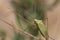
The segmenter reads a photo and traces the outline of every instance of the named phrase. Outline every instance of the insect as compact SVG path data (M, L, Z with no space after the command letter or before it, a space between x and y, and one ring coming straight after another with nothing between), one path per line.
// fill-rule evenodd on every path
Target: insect
M35 21L34 19L35 23L39 29L39 30L43 37L45 37L47 32L47 29L43 23L42 20L39 20L35 19Z

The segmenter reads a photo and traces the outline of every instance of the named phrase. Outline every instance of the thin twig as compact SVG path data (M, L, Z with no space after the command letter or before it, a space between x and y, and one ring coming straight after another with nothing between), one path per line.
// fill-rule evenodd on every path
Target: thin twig
M17 31L22 32L26 35L30 36L36 39L38 39L38 38L26 32L19 28L19 30L17 26L17 28ZM7 22L0 17L0 20L4 22L12 27L16 29L13 25ZM20 17L21 17L27 22L31 24L31 22L25 19L24 19L22 15L16 14ZM54 39L48 35L50 39L51 38L52 40L56 40ZM48 24L48 23L47 22L47 24ZM10 29L11 29L11 28L10 27Z
M19 30L19 34L21 32L25 34L26 35L30 36L36 39L37 40L38 40L40 39L34 36L29 33L28 33L17 27L17 29L15 28L18 32ZM7 22L1 18L0 19L0 20L9 25L13 28L15 27L11 24Z
M24 19L22 15L16 14L20 17L21 17L27 22L31 24L32 24L32 23L25 19ZM47 40L49 38L53 40L56 40L48 35L46 36L48 36ZM44 18L47 19L47 32L48 30L48 18Z
M48 33L48 18L46 13L46 17L47 25L46 23L47 27L47 38L51 38L50 39L55 40L55 39L51 37ZM48 39L47 39L47 40L48 40Z

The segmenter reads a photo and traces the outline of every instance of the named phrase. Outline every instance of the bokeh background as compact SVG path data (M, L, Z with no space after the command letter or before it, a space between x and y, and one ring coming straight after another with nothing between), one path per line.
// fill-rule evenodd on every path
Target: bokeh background
M42 38L38 40L43 40L44 40L46 39L41 37L41 36L38 32L38 30L35 25L34 23L34 19L38 19L43 21L48 30L47 31L49 35L51 37L56 40L60 40L60 0L0 0L0 31L1 29L0 34L1 32L0 36L0 40L37 40L36 38L33 38L30 36L23 33L25 32L29 33L33 35L35 36L33 37ZM22 33L20 29L24 30L24 32L23 32ZM53 39L49 38L48 40L52 40Z

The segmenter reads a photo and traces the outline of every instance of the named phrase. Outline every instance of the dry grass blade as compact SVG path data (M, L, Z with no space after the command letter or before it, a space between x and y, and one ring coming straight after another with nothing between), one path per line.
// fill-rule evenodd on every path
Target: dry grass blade
M20 32L24 33L24 34L34 38L37 40L38 40L40 39L34 36L29 33L28 33L17 27L18 28L16 28L11 24L7 22L1 18L0 19L0 20L12 27L14 29L15 28L15 30L19 32L20 34Z

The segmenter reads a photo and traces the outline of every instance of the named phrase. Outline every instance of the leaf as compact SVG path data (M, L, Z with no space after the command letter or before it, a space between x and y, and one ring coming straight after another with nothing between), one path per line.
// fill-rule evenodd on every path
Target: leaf
M39 20L35 19L35 21L34 19L35 23L39 29L40 32L43 37L45 37L47 32L47 29L43 23L42 20Z

